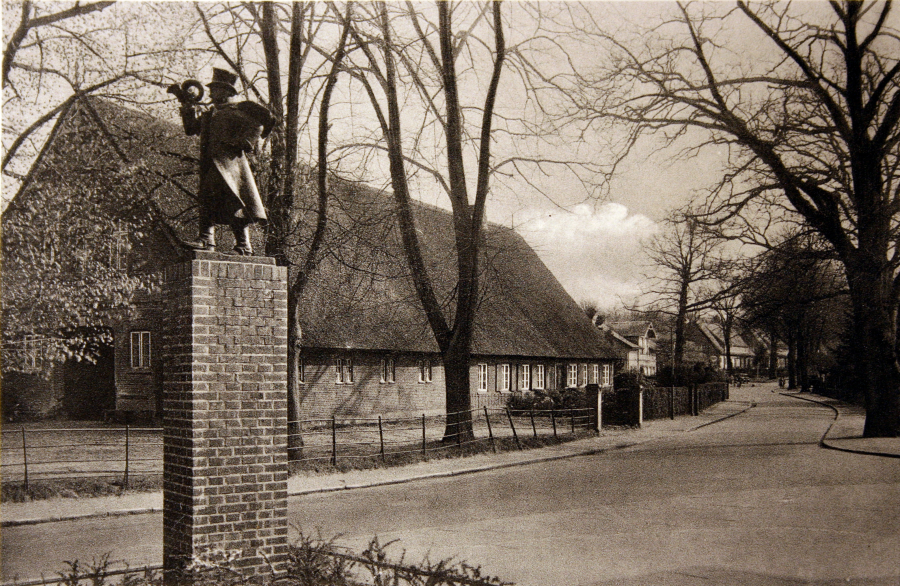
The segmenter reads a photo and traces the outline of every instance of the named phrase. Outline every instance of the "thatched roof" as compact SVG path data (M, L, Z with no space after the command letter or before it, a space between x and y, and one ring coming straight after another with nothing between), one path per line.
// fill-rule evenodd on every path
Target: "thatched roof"
M725 354L725 339L724 330L721 324L714 322L698 322L697 326L699 330L711 343L718 353ZM754 356L753 352L741 335L736 332L732 331L730 338L730 350L732 356Z
M394 218L393 195L367 186L335 179L330 184L329 225L321 261L300 298L304 347L433 352L438 350L413 288ZM511 229L489 224L484 231L481 302L479 307L473 351L478 355L611 359L614 355L609 344L523 239ZM197 207L192 194L196 184L196 139L185 137L179 124L159 120L138 111L96 98L83 100L61 120L54 135L54 142L36 164L33 173L41 173L44 166L65 164L51 153L91 135L97 148L122 167L134 167L146 184L149 203L173 234L183 239L194 236ZM447 308L452 306L456 274L454 241L450 213L435 207L415 202L414 215L428 268L439 296ZM288 256L296 267L302 264L312 229L314 198L300 189L294 215L301 225ZM260 232L254 238L257 249L262 247Z

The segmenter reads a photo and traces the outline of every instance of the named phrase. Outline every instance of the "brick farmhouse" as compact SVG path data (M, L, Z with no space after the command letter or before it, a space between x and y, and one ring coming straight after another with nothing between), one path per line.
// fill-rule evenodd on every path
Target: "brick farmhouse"
M444 377L438 349L414 291L395 223L392 195L363 184L336 178L330 182L329 224L323 257L300 298L302 321L301 418L394 416L444 413ZM612 384L614 350L525 241L512 229L489 223L484 232L481 299L477 318L470 377L473 407L502 405L516 393ZM196 235L196 143L177 125L101 99L83 98L62 115L16 201L45 198L47 186L70 173L71 145L77 143L96 164L91 172L130 179L109 187L109 197L123 199L116 211L145 214L149 228L130 240L122 267L130 271L159 272L182 256L177 241ZM164 370L160 312L166 310L157 293L137 297L134 311L114 324L115 364L114 412L160 415ZM453 226L448 211L417 202L414 213L427 264L444 304L453 301L455 273ZM314 196L300 189L294 213L299 227L289 254L289 281L302 260L312 231ZM229 230L220 228L220 252L231 249ZM264 251L263 233L254 232L254 249Z

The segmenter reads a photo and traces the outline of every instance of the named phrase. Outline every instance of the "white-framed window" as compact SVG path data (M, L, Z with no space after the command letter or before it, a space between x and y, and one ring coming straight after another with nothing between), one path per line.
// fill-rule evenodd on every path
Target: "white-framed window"
M567 388L573 388L578 386L578 364L567 364L567 373L566 384Z
M336 382L339 384L349 384L353 382L353 365L352 358L338 358L336 362Z
M395 362L393 357L383 358L381 362L381 383L391 383L395 382Z
M519 390L526 391L531 389L531 364L521 364L519 367Z
M432 381L432 367L430 359L425 359L418 362L419 368L419 383L427 383Z
M599 384L599 364L594 363L591 366L590 384Z
M499 391L504 392L510 391L511 385L511 381L510 364L506 363L499 365Z
M601 386L610 386L612 382L612 364L603 364L601 382Z
M150 369L151 347L151 333L148 331L132 331L130 337L130 346L131 368L136 369Z
M580 369L579 386L583 386L588 384L588 364L584 363L580 365Z
M478 385L477 390L480 392L486 392L488 389L488 365L481 362L478 366Z
M536 364L534 367L533 388L536 389L543 390L545 387L545 368L543 364Z

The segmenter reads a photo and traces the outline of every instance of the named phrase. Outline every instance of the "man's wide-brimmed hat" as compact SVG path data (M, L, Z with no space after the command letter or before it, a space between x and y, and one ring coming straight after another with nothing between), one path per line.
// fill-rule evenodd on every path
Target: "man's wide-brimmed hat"
M211 82L207 84L210 88L218 86L229 90L235 96L238 92L236 87L237 75L229 71L217 68L213 68L213 78Z

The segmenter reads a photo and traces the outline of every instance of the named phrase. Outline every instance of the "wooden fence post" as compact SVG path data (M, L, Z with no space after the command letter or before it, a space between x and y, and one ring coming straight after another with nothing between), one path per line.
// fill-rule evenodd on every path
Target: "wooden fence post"
M337 445L336 430L336 419L334 415L332 417L332 454L331 465L336 466Z
M26 430L24 424L21 429L22 434L22 442L24 473L24 486L26 493L29 489L28 468L27 450L26 439Z
M533 404L530 410L531 425L532 424L534 438L537 439L538 437L535 421L534 413L534 409Z
M423 412L422 419L422 448L423 457L426 461L427 459L426 433L426 417Z
M126 491L129 486L129 476L130 442L130 427L127 423L125 429L126 434L125 443L125 465L123 482L123 486Z
M492 449L496 454L496 449L494 437L492 433L492 429L489 417L487 406L485 404L484 410L489 436L492 448Z
M378 422L380 442L380 454L383 463L385 460L384 438L383 435L382 418L380 414L378 417Z
M522 448L518 438L517 434L509 408L506 408L506 412L508 417L511 428L517 448L521 450Z
M557 428L555 416L555 408L551 406L551 419L553 430L553 432L554 438L558 440Z
M595 431L598 433L602 430L602 389L598 388L595 410L594 409L595 419Z

